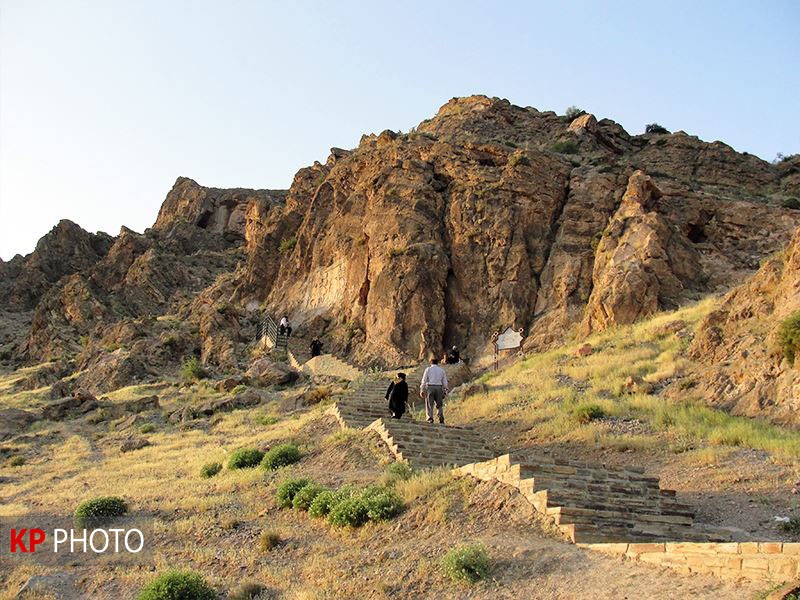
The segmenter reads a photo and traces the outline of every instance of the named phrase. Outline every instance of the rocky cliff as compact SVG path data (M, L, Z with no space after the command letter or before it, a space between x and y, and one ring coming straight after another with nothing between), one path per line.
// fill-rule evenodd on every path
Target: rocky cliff
M31 362L75 355L82 377L96 387L110 387L108 372L135 373L137 378L173 367L186 355L196 353L207 365L225 372L246 369L259 306L272 313L287 312L301 332L324 335L327 346L361 363L403 364L458 343L473 360L486 353L492 332L509 326L525 329L527 350L550 347L569 337L633 320L743 283L758 267L759 261L783 248L800 222L800 212L781 207L782 199L800 195L800 166L793 160L775 166L716 142L707 143L684 133L631 135L615 122L585 114L572 119L490 97L453 98L414 131L364 136L354 150L333 149L328 160L299 170L288 191L207 188L180 177L164 202L152 229L140 234L124 229L117 238L76 236L74 259L56 271L43 265L66 249L48 249L4 264L0 303L6 311L35 307L25 339L12 342L16 359ZM25 299L13 287L39 290Z

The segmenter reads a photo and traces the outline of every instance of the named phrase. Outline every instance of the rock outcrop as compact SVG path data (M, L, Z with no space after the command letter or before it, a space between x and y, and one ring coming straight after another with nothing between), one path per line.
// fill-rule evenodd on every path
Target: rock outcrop
M800 364L791 364L784 356L778 343L778 331L782 322L800 309L800 228L789 246L782 252L770 257L748 282L727 294L713 311L702 321L690 349L690 355L699 365L688 377L695 386L692 390L713 405L737 414L752 416L767 416L775 421L796 426L800 425L799 411L800 407ZM677 395L681 393L679 384L671 392Z
M30 363L75 356L78 384L96 393L174 373L185 358L196 355L211 372L240 377L252 363L247 343L253 339L261 310L289 314L299 334L324 335L326 350L348 355L355 363L408 364L456 343L474 361L487 354L492 333L507 327L524 330L526 351L552 347L578 328L583 334L634 319L739 285L757 269L760 260L785 246L800 221L800 212L781 207L782 198L800 195L800 166L794 158L775 166L716 142L709 144L684 133L631 135L615 122L585 114L574 120L483 95L449 100L434 116L406 135L389 131L363 136L356 149L332 148L327 160L299 170L288 191L207 188L180 177L164 201L153 228L140 234L124 228L116 238L96 236L62 223L32 256L0 264L0 310L34 310L23 343L0 327L5 355ZM252 373L254 380L270 381L288 376L265 369ZM51 262L52 248L73 258L61 265Z

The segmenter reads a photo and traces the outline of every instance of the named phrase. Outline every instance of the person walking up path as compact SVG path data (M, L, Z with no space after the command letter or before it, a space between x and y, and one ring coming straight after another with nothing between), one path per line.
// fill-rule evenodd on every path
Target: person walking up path
M439 358L432 358L430 366L426 368L423 374L420 386L420 397L425 399L426 414L427 422L433 423L433 416L434 404L436 408L438 419L440 424L444 424L443 403L444 396L448 393L448 382L445 370L439 366Z

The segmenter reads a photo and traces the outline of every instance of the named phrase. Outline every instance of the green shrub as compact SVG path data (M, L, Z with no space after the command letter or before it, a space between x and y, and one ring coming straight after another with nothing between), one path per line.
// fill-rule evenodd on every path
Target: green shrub
M212 462L206 464L202 466L200 473L202 478L210 478L218 474L222 470L223 466L220 462Z
M800 199L793 197L783 199L781 203L782 207L796 210L800 210Z
M291 252L294 248L296 244L296 238L290 238L288 239L283 239L279 246L279 252L283 254Z
M308 510L309 515L315 518L324 517L328 515L332 507L338 502L336 492L332 490L325 490L327 491L320 492L311 503Z
M140 433L145 434L154 432L156 428L154 424L152 423L147 423L142 425L139 429Z
M26 461L25 457L18 455L13 457L9 460L9 466L13 467L17 467L22 466L26 463Z
M214 591L199 574L187 571L169 571L157 577L142 589L137 597L137 600L215 600L217 596Z
M283 542L282 536L277 531L271 530L265 530L261 532L259 539L259 548L261 552L268 552L277 547Z
M366 503L368 519L372 521L383 521L388 520L396 516L402 512L404 505L403 501L397 493L393 489L382 487L372 487L364 490L359 497Z
M85 501L78 506L74 513L74 522L77 528L82 529L93 529L104 526L112 521L116 517L122 516L127 513L128 508L124 500L118 497L107 496L105 497L99 497Z
M791 315L780 323L778 334L778 343L784 357L790 364L794 365L796 356L800 351L800 311L796 311Z
M287 479L279 485L276 492L276 496L279 506L283 508L287 508L292 506L295 495L304 487L312 483L308 478L290 478Z
M574 407L571 411L572 416L578 423L585 424L595 420L603 418L606 414L604 409L599 405L592 403L582 403Z
M650 134L668 134L669 130L662 126L657 123L651 123L651 124L646 125L645 133Z
M228 597L228 600L257 600L268 597L269 592L268 588L258 583L251 582L247 582L242 584L232 591Z
M231 390L231 394L236 395L246 391L247 390L247 386L243 384L240 384L236 386Z
M267 426L275 424L278 420L276 416L270 415L262 415L255 419L256 424L263 426Z
M326 488L316 483L310 483L297 491L292 501L293 508L304 511L308 511L312 503L321 492L326 491Z
M579 148L578 144L574 141L570 140L565 140L554 143L551 148L555 152L563 154L575 154L579 153Z
M585 111L574 105L569 107L565 111L565 116L571 120L573 120L584 113Z
M187 381L197 380L206 378L208 374L202 365L198 357L192 356L185 360L182 364L180 372L183 379Z
M258 466L263 458L264 454L262 451L254 448L241 448L232 453L228 463L228 468L234 470L232 469L252 468Z
M473 583L488 577L490 572L489 558L484 547L480 544L465 544L452 549L442 558L441 565L445 574L454 580L463 580Z
M408 479L412 476L413 471L407 463L401 462L393 462L386 467L380 481L381 485L386 486L394 485L397 481L403 481Z
M295 444L286 443L273 448L263 455L261 466L270 470L274 470L298 462L302 456L299 449Z
M366 523L369 518L369 505L362 497L355 495L344 499L332 507L327 519L332 525L340 527L358 527Z

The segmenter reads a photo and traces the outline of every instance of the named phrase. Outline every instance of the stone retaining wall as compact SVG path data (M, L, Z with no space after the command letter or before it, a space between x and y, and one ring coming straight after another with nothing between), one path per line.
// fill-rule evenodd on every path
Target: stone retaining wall
M694 573L711 574L728 579L743 579L778 583L792 580L800 576L800 543L759 542L695 543L644 543L578 544L579 546L595 551L624 556L630 559L645 563L668 567L684 574Z

